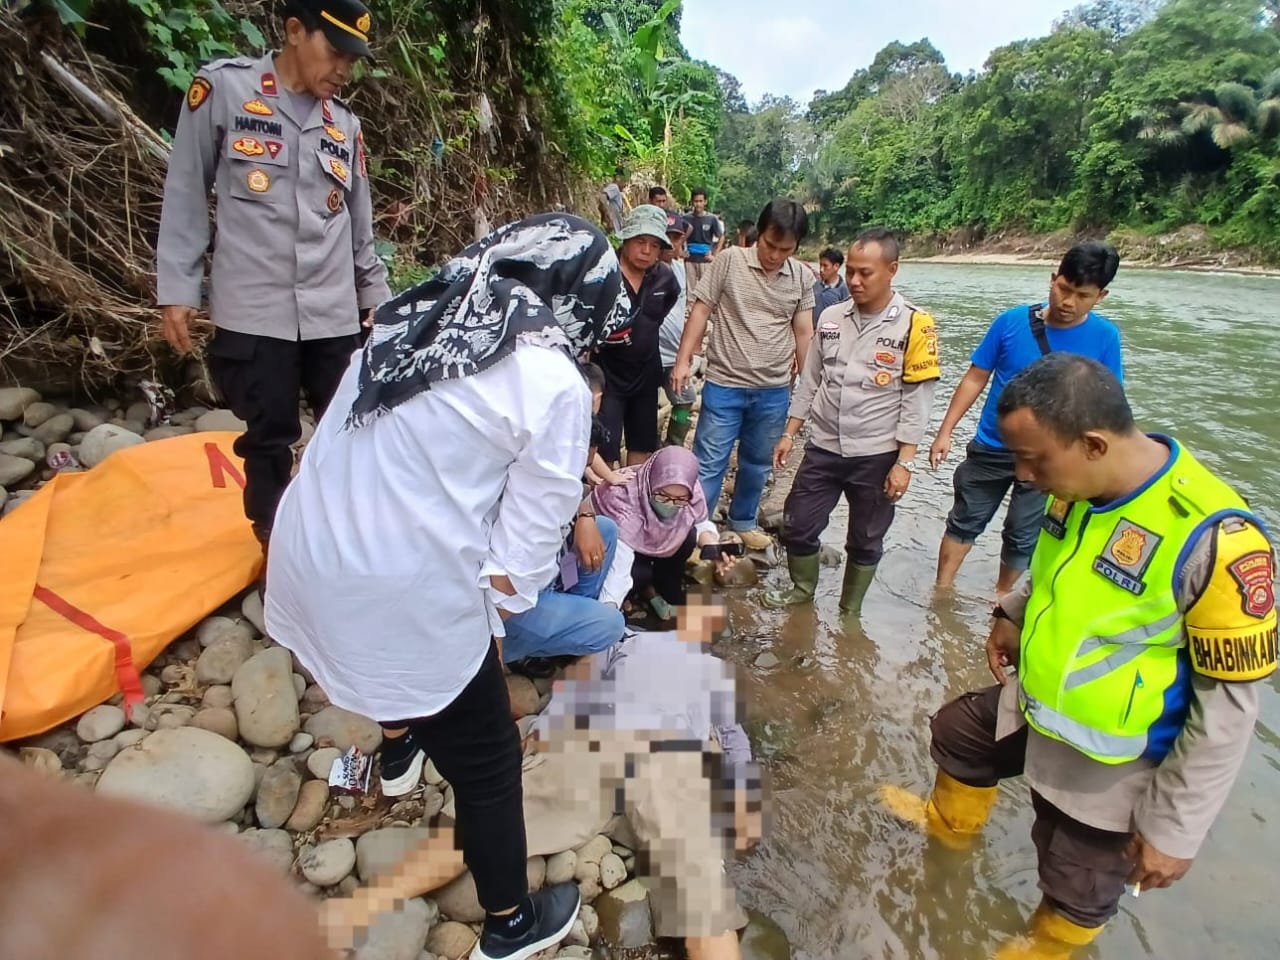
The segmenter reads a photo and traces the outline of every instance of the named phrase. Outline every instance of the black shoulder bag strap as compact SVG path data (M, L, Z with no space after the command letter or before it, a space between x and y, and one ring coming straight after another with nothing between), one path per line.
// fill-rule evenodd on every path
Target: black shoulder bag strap
M1048 341L1043 313L1043 305L1034 305L1029 308L1029 323L1031 332L1041 352L1042 356L1050 353L1052 349Z

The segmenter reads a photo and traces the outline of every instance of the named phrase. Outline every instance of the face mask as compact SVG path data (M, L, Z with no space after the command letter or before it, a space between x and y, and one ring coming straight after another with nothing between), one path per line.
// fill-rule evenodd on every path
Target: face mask
M662 520L669 520L675 517L678 513L680 509L679 505L659 501L655 498L651 497L649 502L652 510Z

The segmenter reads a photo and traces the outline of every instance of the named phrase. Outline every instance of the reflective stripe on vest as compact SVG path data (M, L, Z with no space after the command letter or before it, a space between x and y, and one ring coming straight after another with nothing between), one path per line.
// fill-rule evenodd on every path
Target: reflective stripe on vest
M1100 762L1115 764L1141 758L1162 759L1182 725L1190 702L1189 670L1181 651L1186 641L1175 582L1186 548L1213 518L1225 511L1249 516L1243 499L1170 439L1168 465L1133 496L1097 509L1081 502L1064 507L1051 501L1032 561L1032 585L1021 640L1020 678L1023 710L1030 724L1045 735L1065 742Z

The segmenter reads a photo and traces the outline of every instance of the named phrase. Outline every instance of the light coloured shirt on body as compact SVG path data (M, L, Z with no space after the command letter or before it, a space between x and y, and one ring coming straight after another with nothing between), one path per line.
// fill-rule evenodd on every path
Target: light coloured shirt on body
M687 274L683 261L673 260L669 265L676 278L679 288L678 296L659 329L659 348L660 360L664 370L674 367L685 325L688 308Z
M1171 751L1159 764L1143 758L1115 765L1098 762L1068 745L1029 728L1024 773L1031 787L1068 816L1099 829L1126 833L1135 829L1162 854L1185 859L1194 858L1230 792L1244 760L1258 712L1261 682L1222 682L1192 673L1193 694L1188 717ZM1202 594L1214 570L1218 524L1201 535L1186 560L1177 602L1184 615ZM1013 678L1002 689L996 735L1000 740L1027 725L1018 702L1019 685ZM1015 623L1021 624L1031 589L1030 576L1025 576L1011 593L1001 598L1001 606Z
M715 314L707 349L707 380L725 387L764 388L790 385L796 346L793 324L797 312L803 311L806 325L814 303L810 271L794 258L788 258L778 272L770 277L761 266L757 248L732 247L717 255L705 269L692 296L711 307Z
M926 370L927 379L911 382L910 357L927 356L930 348L936 361L936 332L931 348L927 338L934 324L896 292L882 311L865 317L851 300L828 307L822 314L793 396L788 416L808 422L810 442L821 449L843 457L869 456L895 451L902 444L920 445L928 428L938 378Z
M334 337L358 333L358 314L390 298L384 266L375 254L370 194L360 121L340 100L323 101L282 90L270 53L257 60L242 58L216 61L201 69L180 114L166 176L157 248L157 303L200 308L205 254L213 237L214 247L209 289L209 312L214 325L227 330L293 341ZM216 191L216 234L210 229L209 189Z
M503 635L497 606L514 614L534 607L539 591L554 579L565 530L580 504L591 417L589 390L571 358L560 350L520 342L511 356L475 376L443 381L354 431L343 425L357 391L360 353L356 355L282 499L273 529L265 616L270 635L298 656L334 704L384 722L428 716L448 706L477 672L494 635ZM490 576L508 575L517 592L509 598L489 585Z

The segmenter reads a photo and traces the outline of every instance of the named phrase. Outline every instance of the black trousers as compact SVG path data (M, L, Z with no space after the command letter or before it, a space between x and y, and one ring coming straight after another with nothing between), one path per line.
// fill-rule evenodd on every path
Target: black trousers
M684 577L685 566L695 547L697 532L695 528L690 531L683 544L671 556L657 557L636 553L633 564L632 577L634 591L641 591L650 586L668 603L674 606L682 606L686 603L687 592Z
M380 724L389 730L406 727L454 791L457 817L456 830L465 861L474 878L479 902L489 912L498 912L519 905L528 893L527 846L523 809L521 744L517 726L512 719L508 692L496 644L492 644L478 673L452 703L434 716Z
M850 562L859 565L877 565L883 554L883 540L891 525L895 514L895 504L885 495L883 487L886 477L897 461L897 452L858 457L843 457L809 444L806 448L791 489L785 502L782 541L788 552L796 556L808 556L819 552L821 534L828 524L832 512L843 493L849 504L849 522L846 547Z
M218 329L207 352L211 377L233 413L248 424L244 433L235 441L234 450L245 462L244 512L260 537L269 535L279 500L290 478L293 462L290 446L300 438L299 398L305 392L318 422L334 394L360 341L360 334L314 340L291 341Z
M1075 820L1033 790L1032 798L1035 815L1031 835L1037 851L1039 885L1049 906L1072 922L1090 928L1103 925L1115 916L1132 863L1126 852L1130 834L1099 829ZM943 706L931 720L931 755L942 770L960 782L976 787L994 787L1000 780L1022 775L1029 733L1026 727L997 742L995 736L1001 687L997 685L963 695Z

